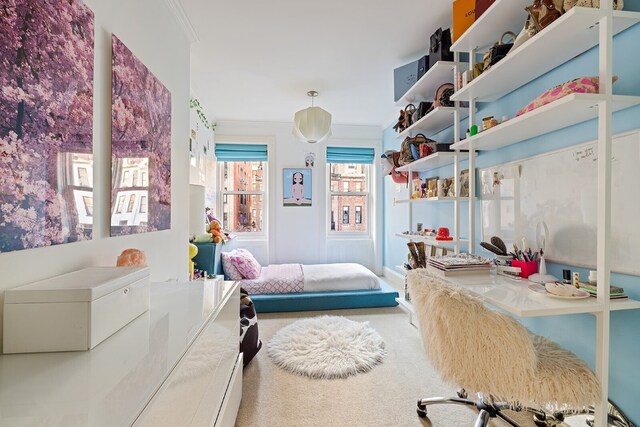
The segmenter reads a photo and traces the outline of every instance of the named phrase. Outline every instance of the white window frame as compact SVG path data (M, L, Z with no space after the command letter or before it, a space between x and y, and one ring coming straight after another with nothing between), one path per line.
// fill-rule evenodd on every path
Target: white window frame
M262 138L247 138L234 137L230 138L221 138L216 142L222 144L228 143L231 144L267 144L267 149L268 157L266 161L262 161L263 169L263 191L223 191L224 179L224 161L216 160L216 175L217 179L216 186L216 213L221 216L218 218L223 222L224 213L223 206L223 202L226 196L243 195L262 195L262 215L263 219L262 230L258 232L245 232L231 231L232 234L236 235L238 240L268 240L270 222L269 183L272 178L269 168L269 162L272 155L272 145L271 141L266 141Z
M326 162L326 169L327 195L327 215L326 226L328 238L340 239L341 238L371 238L373 216L371 214L373 208L371 205L374 177L373 179L374 169L372 164L362 164L366 167L365 176L365 188L369 190L357 192L353 191L345 192L331 190L331 166L333 163ZM331 218L332 196L366 196L366 210L363 205L362 215L366 215L366 231L337 231L331 230ZM338 212L336 220L342 222L342 212ZM355 209L353 215L354 221L355 219ZM350 211L350 220L353 217Z

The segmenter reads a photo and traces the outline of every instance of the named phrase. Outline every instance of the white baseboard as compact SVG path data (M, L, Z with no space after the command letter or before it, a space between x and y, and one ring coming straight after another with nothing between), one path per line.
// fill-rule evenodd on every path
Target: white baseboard
M393 269L385 266L383 269L383 277L393 286L397 289L404 291L404 287L405 279L403 275Z

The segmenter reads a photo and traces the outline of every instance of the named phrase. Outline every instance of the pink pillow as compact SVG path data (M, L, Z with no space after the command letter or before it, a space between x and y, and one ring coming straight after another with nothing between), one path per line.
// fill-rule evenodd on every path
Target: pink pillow
M542 94L536 98L523 108L517 112L516 117L557 100L572 93L598 93L599 89L599 77L580 77L547 90ZM617 78L613 78L615 83Z
M244 279L255 279L259 277L261 270L261 266L249 251L243 250L242 251L238 250L235 254L231 254L230 258L232 263L240 274L242 275Z
M228 278L232 280L240 280L244 278L233 263L232 264L231 258L232 254L235 254L237 250L234 250L230 252L222 252L221 255L223 271Z

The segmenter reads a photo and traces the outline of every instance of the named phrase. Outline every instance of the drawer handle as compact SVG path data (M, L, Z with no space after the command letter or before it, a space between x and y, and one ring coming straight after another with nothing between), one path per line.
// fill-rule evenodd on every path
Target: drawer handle
M129 290L129 288L125 288L123 291L125 295L128 294Z

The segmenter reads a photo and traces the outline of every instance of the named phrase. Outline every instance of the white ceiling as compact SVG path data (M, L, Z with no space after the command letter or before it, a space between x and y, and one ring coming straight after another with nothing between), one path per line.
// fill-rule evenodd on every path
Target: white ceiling
M199 41L192 45L191 84L193 93L216 120L291 121L295 112L311 104L305 92L316 89L320 94L315 103L333 114L333 124L389 125L398 110L393 106L393 69L427 53L429 36L439 26L449 27L451 20L451 0L256 0L236 1L180 0Z

